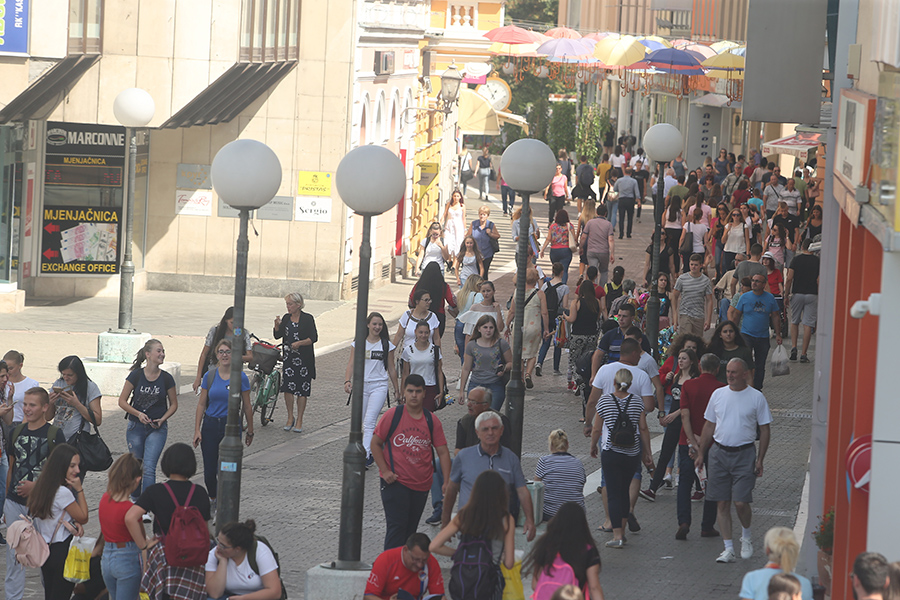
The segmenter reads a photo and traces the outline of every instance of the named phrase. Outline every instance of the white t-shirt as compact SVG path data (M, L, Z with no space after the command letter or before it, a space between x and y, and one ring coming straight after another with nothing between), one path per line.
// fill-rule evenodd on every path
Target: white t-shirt
M659 367L657 362L653 358L651 354L644 352L642 352L639 362L638 368L644 371L651 379L659 375Z
M709 230L708 226L701 223L686 223L683 228L685 231L689 231L692 235L693 247L693 253L703 253L707 250L704 244L704 238Z
M368 382L389 381L389 375L385 367L385 358L383 355L383 345L380 339L375 342L369 342L367 338L366 342L364 382ZM389 351L395 349L395 345L389 341L388 344ZM355 347L355 342L351 342L351 347Z
M756 425L765 425L772 422L772 416L765 397L761 392L749 386L738 392L727 386L715 390L711 396L704 415L706 420L716 425L714 436L715 441L725 446L735 447L754 442L756 438Z
M402 355L402 359L410 365L410 374L417 374L423 377L427 386L432 386L437 385L435 369L434 352L437 352L439 358L441 358L440 348L436 347L429 340L429 347L424 350L420 350L413 344L406 346L403 351Z
M25 377L21 382L13 383L14 389L14 393L12 398L14 410L13 422L24 422L23 404L25 392L31 388L40 386L39 382L29 377Z
M599 369L592 383L593 387L600 389L605 393L612 393L615 389L615 375L621 369L628 369L632 374L632 383L628 391L633 394L640 397L654 396L654 389L649 376L640 366L633 366L618 362L614 362L603 366Z
M227 564L226 571L225 595L239 595L248 594L264 589L261 576L277 570L277 563L272 552L264 542L257 542L256 549L256 563L260 571L260 575L256 574L252 569L246 557L240 564L236 564L234 560L229 559ZM214 547L209 553L208 560L205 568L207 572L216 572L218 565Z
M610 164L614 167L621 168L625 165L626 161L624 154L622 155L614 155L610 156L609 160Z
M423 256L420 268L421 271L430 263L434 262L438 264L442 273L444 273L445 265L441 247L437 244L432 242L429 237L427 238L420 243L423 249Z
M64 541L72 534L61 524L55 534L53 535L58 523L66 508L75 502L75 497L72 491L66 486L60 486L57 491L52 505L50 518L46 519L34 519L34 526L48 544ZM67 515L63 517L63 521L71 522L71 517Z
M417 319L412 316L412 310L407 310L399 319L399 325L405 329L402 348L415 343L415 331L417 324ZM429 325L432 333L439 328L439 321L437 317L433 312L429 311L427 319L425 319Z

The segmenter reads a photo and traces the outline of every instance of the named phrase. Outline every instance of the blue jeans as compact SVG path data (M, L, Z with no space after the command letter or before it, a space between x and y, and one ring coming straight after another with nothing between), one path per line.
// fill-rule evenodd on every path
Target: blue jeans
M691 500L692 490L696 476L695 471L694 459L690 458L687 445L679 445L678 449L679 465L679 477L677 493L677 520L679 525L685 524L690 526L692 522ZM713 531L717 516L717 503L712 501L704 500L703 511L701 523L701 531ZM708 451L705 460L705 463L708 459Z
M721 298L719 305L719 317L720 323L728 320L728 309L731 305L730 300L726 298Z
M467 393L476 387L483 387L490 390L492 395L491 409L495 411L500 411L505 399L505 387L501 381L493 384L486 384L473 382L470 377L467 389Z
M614 232L616 225L617 221L618 209L618 200L608 201L608 213L607 218L610 222Z
M203 461L204 481L208 494L211 499L217 498L217 477L219 453L219 446L225 434L225 428L227 417L211 417L204 414L201 426L201 450Z
M770 346L770 342L768 337L755 337L742 333L745 340L753 351L754 361L754 376L753 387L758 390L762 389L764 381L766 360Z
M461 365L464 361L465 339L464 329L464 325L461 321L457 320L455 324L454 335L455 342L459 351L459 356Z
M561 277L563 284L567 284L569 267L573 257L572 251L568 248L550 248L550 257L551 263L561 263L563 267L563 271Z
M553 342L552 337L544 340L539 351L537 362L543 366L544 360L549 351L550 346ZM553 365L554 371L559 371L560 367L562 348L558 346L554 346L553 357Z
M141 491L144 491L156 482L156 475L157 465L166 443L167 437L167 423L163 423L159 428L154 428L149 425L145 425L137 421L129 419L126 434L127 449L137 458L143 461L143 475ZM140 494L136 492L131 495L135 501Z
M106 542L101 559L103 579L108 591L110 600L133 600L137 598L140 590L140 583L142 575L141 554L135 542L131 541L122 548L118 548L115 543Z
M24 592L26 572L24 567L16 560L16 551L11 545L7 544L6 551L5 600L22 600ZM27 507L16 502L10 498L6 498L4 505L4 514L7 525L11 524L19 519L20 515L27 515L28 511Z
M509 185L502 185L501 187L502 205L504 214L513 212L514 204L516 197L516 193Z

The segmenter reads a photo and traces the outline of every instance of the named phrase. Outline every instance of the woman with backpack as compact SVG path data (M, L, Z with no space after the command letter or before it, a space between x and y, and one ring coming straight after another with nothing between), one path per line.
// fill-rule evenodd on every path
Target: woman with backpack
M196 393L200 387L202 375L215 366L215 349L219 341L223 339L230 339L233 334L233 306L227 309L218 324L211 327L207 334L199 360L196 376L192 386ZM242 362L252 362L252 340L249 332L245 329L241 337L242 343Z
M129 421L126 431L127 450L143 461L144 476L141 488L133 493L132 499L136 499L139 494L155 484L157 464L166 442L168 429L167 421L177 410L178 406L176 384L173 376L159 367L165 360L165 351L161 342L150 338L138 352L127 377L118 401L119 407L126 412Z
M204 465L204 482L210 498L211 512L214 516L217 508L217 482L219 451L219 446L225 435L225 428L227 420L232 357L232 343L227 340L221 340L216 347L217 368L209 371L203 377L195 415L195 430L193 438L193 447L200 446ZM252 443L254 435L253 414L250 402L250 384L247 375L241 371L241 402L247 424L245 442L248 447Z
M509 511L509 488L502 476L492 469L481 473L475 480L467 503L460 509L447 526L436 535L428 548L432 553L452 557L454 562L447 591L454 600L501 600L505 583L500 567L501 560L508 570L515 566L515 521ZM460 540L455 550L446 545L459 532Z
M385 321L381 313L373 312L367 316L368 334L365 341L365 360L363 388L363 444L367 454L366 464L367 468L375 464L371 451L371 442L381 409L388 397L388 385L392 384L396 398L400 398L399 387L395 363L394 352L396 345L390 341ZM354 364L355 342L353 342L345 373L344 391L349 395L352 390L352 377ZM413 335L415 335L415 324L413 324ZM433 326L429 320L429 327Z
M136 502L125 515L126 526L133 539L142 552L142 562L145 566L140 588L148 593L150 600L167 600L171 589L178 588L179 597L200 600L207 598L204 566L208 558L211 539L207 524L211 518L209 496L204 488L189 481L195 475L197 466L194 450L187 444L178 442L167 448L161 458L161 469L169 481L154 484L144 490ZM142 525L142 518L148 512L154 514L153 527L154 537L148 540Z
M205 568L206 592L210 598L231 600L251 596L255 600L279 600L282 596L282 587L277 559L267 542L255 536L256 525L254 520L250 519L244 522L233 522L224 525L216 539L216 547L210 551Z
M419 322L426 322L430 326L432 341L440 347L440 323L436 314L429 309L434 300L430 291L424 287L413 289L412 300L413 307L405 312L399 319L398 328L392 341L395 347L405 347L415 342L415 329Z
M438 332L434 342L440 347L446 324L446 316L445 305L451 312L451 316L456 315L457 301L450 287L446 282L442 271L436 266L428 265L422 272L418 280L410 292L408 307L418 312L421 308L415 300L417 294L421 291L428 292L431 300L428 307L435 315L438 321ZM413 342L410 338L414 333L408 328L407 333L408 341L404 345ZM398 339L393 341L399 346Z
M60 444L54 448L47 459L35 484L28 496L28 511L33 520L35 530L49 546L49 556L41 567L45 600L57 600L70 597L75 584L63 578L64 567L73 535L83 535L82 525L88 522L88 509L81 480L78 476L80 469L80 457L76 449L68 444ZM75 526L70 525L74 520Z
M430 338L431 331L428 322L420 321L415 327L415 342L403 348L401 355L402 368L401 380L405 381L410 372L422 376L425 381L425 396L423 402L423 408L432 412L436 410L440 398L443 394L445 381L442 369L442 356L440 347L434 345Z
M105 545L101 559L102 575L110 600L133 600L138 597L142 573L141 550L135 542L125 523L125 516L133 505L129 495L142 484L142 465L131 453L125 453L116 460L108 471L108 486L99 503L98 516Z
M546 532L534 542L533 548L523 562L523 574L532 573L533 600L549 600L560 587L572 585L586 592L585 596L593 600L603 600L604 596L599 579L601 564L599 550L591 534L583 506L575 502L565 502L559 509L553 518L548 522Z
M649 436L642 399L629 392L632 381L632 373L624 368L617 371L614 380L614 391L605 391L598 401L593 426L591 456L596 459L599 453L607 487L609 512L614 538L606 543L607 548L621 549L625 546L624 528L630 512L629 485L641 462L648 467L653 467ZM601 432L605 430L606 434L602 449L595 443Z

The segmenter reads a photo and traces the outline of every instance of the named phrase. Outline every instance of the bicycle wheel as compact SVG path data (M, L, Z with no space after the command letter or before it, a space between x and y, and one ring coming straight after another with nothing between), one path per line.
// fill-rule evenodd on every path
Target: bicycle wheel
M274 369L273 372L267 377L263 388L265 395L265 401L260 403L260 422L262 426L265 426L273 420L273 416L279 393L280 387L280 372ZM259 395L262 397L263 393Z

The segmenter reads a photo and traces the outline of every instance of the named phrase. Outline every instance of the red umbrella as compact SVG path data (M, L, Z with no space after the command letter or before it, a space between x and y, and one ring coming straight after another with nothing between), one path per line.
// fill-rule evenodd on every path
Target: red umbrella
M507 44L512 44L535 43L536 39L533 33L520 27L512 25L491 29L482 36L492 41Z
M581 34L573 29L565 27L556 27L545 32L545 35L557 39L578 39L582 38Z

